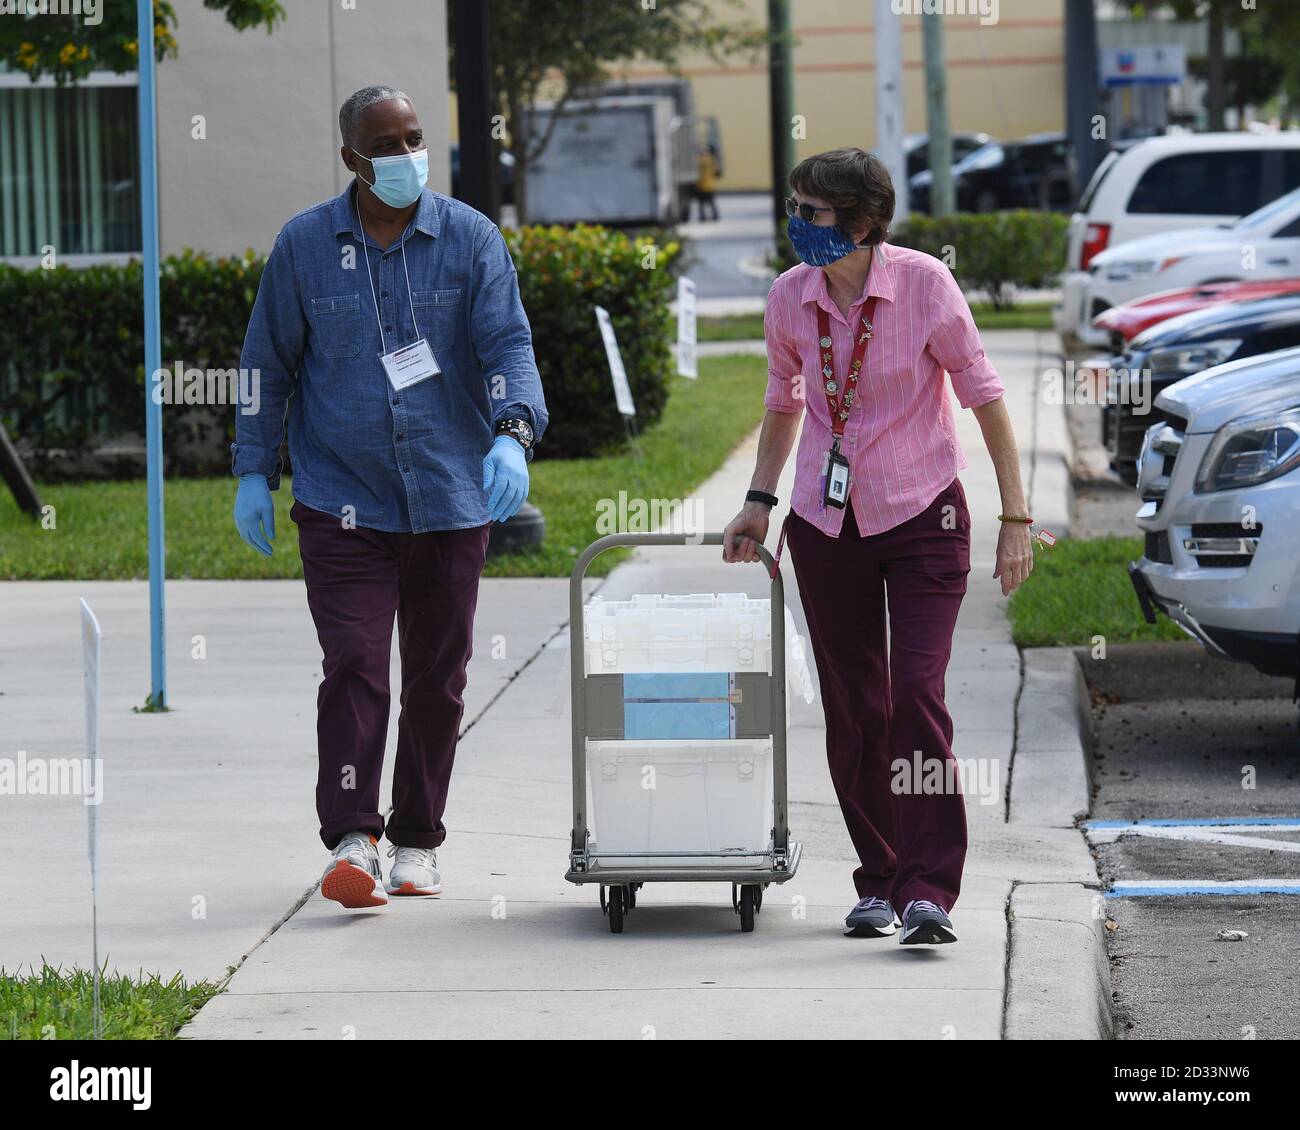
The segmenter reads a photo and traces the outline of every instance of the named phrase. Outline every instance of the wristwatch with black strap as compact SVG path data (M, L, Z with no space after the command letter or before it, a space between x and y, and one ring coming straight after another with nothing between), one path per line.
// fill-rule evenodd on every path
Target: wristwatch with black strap
M534 433L532 425L525 419L512 417L498 420L495 425L495 435L508 435L517 441L526 453L531 450L534 440Z

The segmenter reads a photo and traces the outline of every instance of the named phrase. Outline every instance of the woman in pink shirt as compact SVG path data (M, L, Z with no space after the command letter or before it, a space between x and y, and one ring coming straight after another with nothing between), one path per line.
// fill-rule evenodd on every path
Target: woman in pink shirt
M756 468L744 507L725 530L724 559L750 562L767 535L776 486L804 417L786 533L820 677L831 776L860 864L853 875L859 901L845 920L845 934L890 937L900 926L903 945L956 941L949 913L957 900L966 848L965 808L951 747L953 728L944 700L944 678L970 565L970 516L957 472L967 465L957 439L945 372L962 407L974 410L996 470L1002 510L995 571L1007 596L1029 575L1034 561L1016 445L999 378L984 352L967 303L948 268L929 255L884 243L894 211L894 191L884 164L859 148L844 148L809 157L790 173L789 237L802 263L775 279L764 312L769 374Z

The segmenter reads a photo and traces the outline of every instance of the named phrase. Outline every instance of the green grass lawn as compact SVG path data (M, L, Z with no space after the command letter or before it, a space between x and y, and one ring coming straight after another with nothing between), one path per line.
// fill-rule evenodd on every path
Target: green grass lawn
M547 521L546 539L539 552L491 558L485 576L567 576L579 552L596 537L597 500L618 497L619 489L643 498L682 498L714 472L730 451L761 420L766 374L762 357L725 356L701 359L699 381L675 378L662 421L640 438L640 458L630 452L583 460L540 460L531 465L531 500L541 508ZM147 577L146 484L136 481L46 485L40 488L43 502L54 507L54 529L44 529L20 513L8 492L0 489L0 579L134 579ZM293 499L287 485L275 493L277 536L274 557L267 559L248 548L236 534L231 516L236 485L231 478L173 480L166 484L167 574L170 578L232 579L301 577L296 528L287 515ZM592 575L608 572L619 560L619 551L603 555L592 565Z
M989 303L973 303L971 307L978 327L982 330L1007 329L1034 329L1051 331L1051 303L1029 303L1018 305L1009 311L996 311ZM761 313L712 317L697 318L697 339L702 342L757 340L763 338L763 319Z
M75 969L67 972L44 965L40 971L10 973L0 968L0 1039L61 1040L90 1039L93 1035L93 982L91 972ZM134 978L115 975L102 977L100 989L103 1038L140 1040L171 1039L219 989L208 982L186 983L178 974L166 983L156 976Z
M1000 311L994 309L990 303L972 303L972 311L978 328L983 331L1005 329L1023 329L1049 331L1053 330L1052 319L1052 303L1048 302L1018 304L1010 310Z
M761 340L764 336L763 329L763 317L761 313L710 317L697 317L697 341L704 342Z
M1127 564L1143 555L1141 537L1110 537L1076 541L1066 538L1049 548L1037 549L1034 572L1010 599L1010 615L1015 643L1024 647L1092 645L1094 636L1103 636L1108 643L1161 640L1190 640L1183 631L1162 615L1154 626L1145 623L1127 572Z

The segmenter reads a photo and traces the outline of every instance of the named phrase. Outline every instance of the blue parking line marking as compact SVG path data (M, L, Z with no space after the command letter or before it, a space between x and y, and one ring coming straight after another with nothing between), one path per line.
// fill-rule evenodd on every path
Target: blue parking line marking
M1300 895L1300 879L1286 880L1256 880L1232 881L1181 882L1177 881L1117 883L1105 892L1106 897L1114 898L1207 895L1262 895L1267 894Z
M1082 827L1088 830L1116 830L1134 827L1206 827L1229 826L1247 827L1252 826L1289 826L1300 827L1300 818L1282 817L1231 817L1225 818L1171 819L1105 820L1086 821Z

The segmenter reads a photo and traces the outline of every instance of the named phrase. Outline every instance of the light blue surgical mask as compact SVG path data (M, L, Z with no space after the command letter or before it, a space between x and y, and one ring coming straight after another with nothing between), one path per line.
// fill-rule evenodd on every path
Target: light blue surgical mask
M428 173L428 153L425 149L416 152L385 157L365 158L371 162L375 178L375 183L366 182L378 198L393 208L404 208L418 199L427 181ZM354 149L358 156L365 157Z

